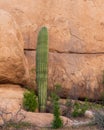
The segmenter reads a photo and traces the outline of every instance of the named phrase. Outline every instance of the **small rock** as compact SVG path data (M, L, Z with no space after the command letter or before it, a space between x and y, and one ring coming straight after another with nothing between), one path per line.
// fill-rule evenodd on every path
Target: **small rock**
M26 119L22 120L30 123L37 127L43 127L41 128L47 127L51 127L51 123L52 123L54 117L53 114L47 113L39 113L27 112L23 110L21 112L24 116L25 114L25 118ZM63 123L65 127L69 127L72 126L73 121L70 119L63 116L61 116L61 118L63 121Z
M92 119L94 116L93 112L88 110L86 110L85 115L84 113L85 117Z

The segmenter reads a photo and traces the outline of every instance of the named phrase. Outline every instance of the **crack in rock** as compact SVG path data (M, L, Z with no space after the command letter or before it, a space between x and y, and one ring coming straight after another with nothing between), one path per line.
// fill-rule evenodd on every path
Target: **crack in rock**
M104 54L104 52L81 52L67 51L62 51L55 49L49 49L49 52L54 53L67 54L93 54L91 55L95 54L99 54L97 55ZM24 49L24 51L36 51L36 49Z

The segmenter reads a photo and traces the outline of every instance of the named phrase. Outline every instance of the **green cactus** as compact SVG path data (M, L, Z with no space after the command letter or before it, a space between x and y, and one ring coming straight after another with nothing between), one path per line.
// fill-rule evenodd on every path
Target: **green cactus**
M40 112L45 112L46 108L47 93L48 73L48 34L47 29L46 27L42 27L40 31L39 31L37 44L36 55L36 80L38 89L38 93L39 107Z

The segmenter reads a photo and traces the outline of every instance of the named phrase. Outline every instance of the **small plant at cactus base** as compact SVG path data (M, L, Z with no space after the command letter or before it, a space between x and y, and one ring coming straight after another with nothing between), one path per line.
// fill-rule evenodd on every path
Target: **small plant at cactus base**
M56 94L56 93L53 92L51 95L52 99L53 106L53 110L54 118L52 124L52 128L56 129L59 128L63 127L63 122L60 116L59 104L58 100L59 102L59 98Z
M85 99L85 103L83 104L76 102L75 101L74 106L72 114L73 117L83 116L86 110L88 110L88 104L87 99Z
M29 111L34 112L38 106L37 99L36 95L35 95L34 91L30 91L28 90L24 93L23 102L23 108L27 111Z

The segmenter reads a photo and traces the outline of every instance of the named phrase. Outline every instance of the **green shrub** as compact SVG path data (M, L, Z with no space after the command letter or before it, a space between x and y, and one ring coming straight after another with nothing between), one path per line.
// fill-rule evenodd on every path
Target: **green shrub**
M85 103L81 104L82 103L75 102L72 114L73 117L83 116L85 112L88 108L88 104L86 100L85 99Z
M38 105L36 98L36 96L33 91L27 91L24 93L23 102L23 108L27 111L35 112L33 111L35 111Z
M52 128L56 129L62 127L63 126L63 122L61 118L60 117L59 103L58 100L59 102L59 97L55 94L57 93L52 93L52 98L53 106L53 110L54 118L52 124Z

